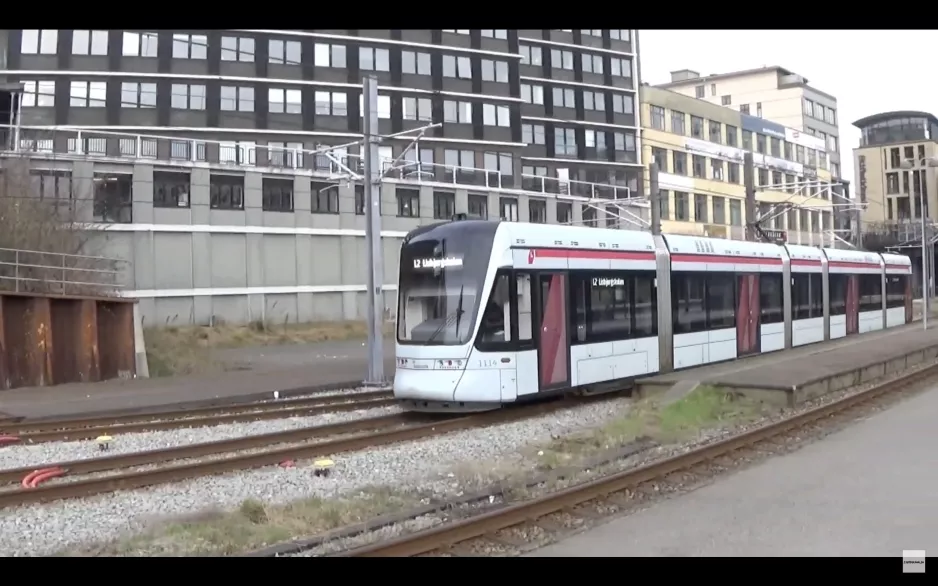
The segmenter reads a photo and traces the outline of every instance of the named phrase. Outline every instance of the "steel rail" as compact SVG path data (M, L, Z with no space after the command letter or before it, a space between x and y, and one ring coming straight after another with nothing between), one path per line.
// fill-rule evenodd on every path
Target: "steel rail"
M461 542L482 537L488 534L571 508L701 464L837 414L910 384L935 376L938 372L938 365L933 365L796 415L695 449L688 452L574 486L536 498L455 522L449 523L389 540L333 554L327 557L411 557L443 549Z
M414 425L405 425L401 428L310 444L299 445L205 461L70 481L59 481L29 489L0 490L0 508L89 496L119 490L126 490L217 474L277 464L287 460L329 455L424 438L451 432L520 420L586 403L608 400L616 396L607 394L589 397L571 397L551 402L537 403L513 409L504 409ZM44 465L33 468L1 472L0 480L18 480L37 468L63 467L69 475L84 474L194 457L193 452L203 456L262 446L261 435L203 444L102 458ZM414 414L404 413L384 417L267 435L289 436L295 441L308 440L310 431L377 422L384 419L389 427L393 421L414 420ZM227 449L217 449L220 444L227 444Z

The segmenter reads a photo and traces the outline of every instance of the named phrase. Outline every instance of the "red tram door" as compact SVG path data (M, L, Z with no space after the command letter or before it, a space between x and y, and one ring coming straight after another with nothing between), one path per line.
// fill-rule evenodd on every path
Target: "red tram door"
M737 275L737 310L736 314L737 356L740 357L761 352L760 319L761 315L759 278L759 274Z
M569 349L567 325L567 298L566 275L562 273L540 273L537 277L537 292L539 298L536 307L539 311L535 323L539 323L537 347L540 390L544 391L567 386L569 381Z
M911 323L913 318L913 301L911 285L912 285L910 276L904 276L904 291L905 313L905 323Z
M845 305L846 315L846 335L858 334L859 304L859 279L858 275L848 275L847 280L846 301Z

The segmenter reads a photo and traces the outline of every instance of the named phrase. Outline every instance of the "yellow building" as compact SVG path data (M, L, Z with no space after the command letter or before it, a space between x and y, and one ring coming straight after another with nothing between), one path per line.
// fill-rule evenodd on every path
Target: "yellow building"
M745 239L745 197L743 159L745 151L753 152L756 197L759 217L767 218L762 227L784 231L789 243L832 246L834 239L832 232L831 178L824 140L769 121L661 88L643 86L641 90L642 160L647 167L653 160L658 164L663 232L741 239Z

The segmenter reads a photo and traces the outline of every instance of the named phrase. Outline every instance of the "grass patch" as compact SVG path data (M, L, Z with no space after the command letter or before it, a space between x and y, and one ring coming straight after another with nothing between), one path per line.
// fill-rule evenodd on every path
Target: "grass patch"
M728 422L743 423L754 420L764 414L766 407L761 403L736 394L731 394L706 386L701 386L678 401L662 407L657 397L640 400L630 407L627 415L615 419L597 429L556 439L545 446L537 449L538 468L551 470L576 464L577 461L600 452L618 448L640 439L647 438L663 443L672 443L691 439L707 429L721 427Z
M107 543L59 552L58 556L184 556L237 554L297 538L306 537L418 506L420 498L416 495L396 493L389 488L365 489L353 497L335 498L312 498L281 506L270 506L254 499L245 500L235 511L201 513L192 518L165 522L139 535Z
M212 350L217 349L254 347L365 339L367 335L366 323L362 321L347 321L298 324L275 324L256 321L246 325L184 326L173 326L144 329L150 377L179 375L210 374L225 370L224 365L213 359ZM393 324L387 324L386 333L393 331Z

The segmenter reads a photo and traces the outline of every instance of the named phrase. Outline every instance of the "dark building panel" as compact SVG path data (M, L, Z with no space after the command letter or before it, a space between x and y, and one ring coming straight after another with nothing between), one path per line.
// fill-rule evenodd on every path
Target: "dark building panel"
M221 71L221 31L215 30L207 31L207 40L208 44L207 51L207 70L209 75L220 75Z

